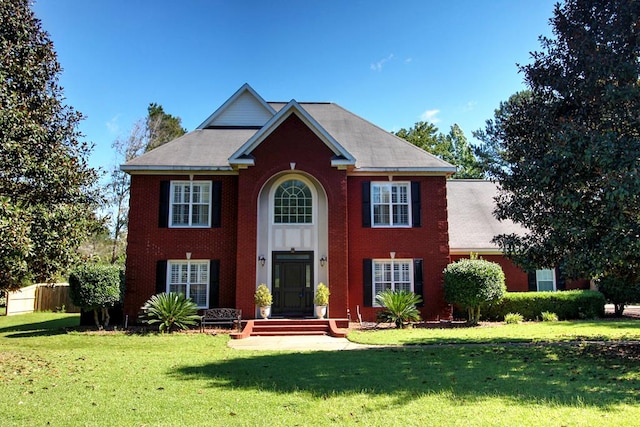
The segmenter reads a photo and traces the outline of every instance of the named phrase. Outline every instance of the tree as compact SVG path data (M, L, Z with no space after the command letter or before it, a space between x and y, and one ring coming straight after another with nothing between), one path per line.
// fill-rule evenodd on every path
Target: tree
M499 264L480 259L462 259L448 265L444 271L444 296L447 303L457 305L468 312L468 323L474 325L479 323L481 306L500 300L504 295L506 291L504 272Z
M92 147L81 141L77 126L83 115L64 103L63 89L58 85L58 76L61 71L51 40L30 8L28 0L0 1L0 123L0 196L2 200L0 238L1 242L12 242L12 249L0 251L2 265L11 267L1 275L0 289L14 289L24 284L25 280L48 281L67 268L77 257L77 248L98 223L93 211L101 200L96 188L98 173L86 163ZM18 230L23 233L17 241L11 234Z
M109 324L110 317L108 312L109 308L122 301L123 296L124 282L123 272L118 266L87 263L75 267L71 272L69 278L70 297L73 303L79 307L88 310L93 310L95 323L98 328L107 327ZM102 324L99 319L98 311L101 312L102 320Z
M458 170L453 177L455 179L480 179L484 178L484 172L479 161L476 157L472 147L469 143L461 128L456 124L452 126L450 132L446 135L439 132L437 127L428 122L420 121L412 127L408 129L401 128L395 135L452 164L458 166Z
M520 67L529 90L514 96L497 110L494 121L488 120L484 135L499 157L489 172L500 184L501 191L497 199L496 216L501 219L509 218L523 225L529 231L525 236L503 235L495 239L510 257L526 269L561 266L568 278L595 277L624 269L624 283L630 286L639 281L640 262L640 86L638 81L640 45L640 2L629 0L567 0L565 4L556 6L551 22L555 39L541 37L543 51L532 54L533 64Z
M173 116L165 112L162 106L156 103L151 103L148 108L148 115L146 119L146 128L148 133L147 137L148 139L145 151L149 151L185 134L186 130L181 125L181 118Z

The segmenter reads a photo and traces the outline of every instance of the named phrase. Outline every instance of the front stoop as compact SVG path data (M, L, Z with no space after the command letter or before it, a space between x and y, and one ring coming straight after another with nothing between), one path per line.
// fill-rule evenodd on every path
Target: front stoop
M282 336L305 335L326 335L343 338L347 336L347 330L349 323L347 319L256 319L246 321L242 332L234 333L230 334L232 339L242 339L251 336Z

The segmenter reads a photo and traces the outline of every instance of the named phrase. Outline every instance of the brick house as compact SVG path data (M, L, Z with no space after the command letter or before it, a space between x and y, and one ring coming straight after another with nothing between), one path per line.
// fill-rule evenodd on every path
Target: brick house
M194 300L199 307L235 307L243 310L243 318L257 317L253 296L257 284L266 283L273 293L272 316L312 317L314 289L321 281L329 286L331 293L328 316L341 319L359 309L364 319L375 320L375 294L383 288L405 289L421 295L424 302L420 309L423 318L449 317L452 309L443 301L442 272L446 265L472 246L450 234L451 213L465 200L454 197L462 186L447 180L456 168L333 103L267 102L248 85L244 85L195 130L121 166L131 177L131 184L124 313L135 320L139 309L153 293L179 290ZM513 273L514 290L524 290L523 272ZM482 253L485 257L503 258L499 252ZM502 259L502 266L515 269ZM452 242L457 250L449 252Z

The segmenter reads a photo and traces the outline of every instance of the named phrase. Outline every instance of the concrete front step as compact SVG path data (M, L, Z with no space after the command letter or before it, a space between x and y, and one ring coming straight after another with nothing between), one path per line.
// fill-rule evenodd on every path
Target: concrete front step
M251 336L282 336L305 335L327 335L335 337L345 337L348 324L348 319L257 319L246 321L242 332L231 334L232 339L239 339Z

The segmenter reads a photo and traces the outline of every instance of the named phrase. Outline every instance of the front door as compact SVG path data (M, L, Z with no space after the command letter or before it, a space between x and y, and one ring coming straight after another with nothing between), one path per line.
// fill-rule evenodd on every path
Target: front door
M273 282L273 294L272 315L287 317L298 317L311 316L313 313L313 252L273 252L273 270L272 274Z

